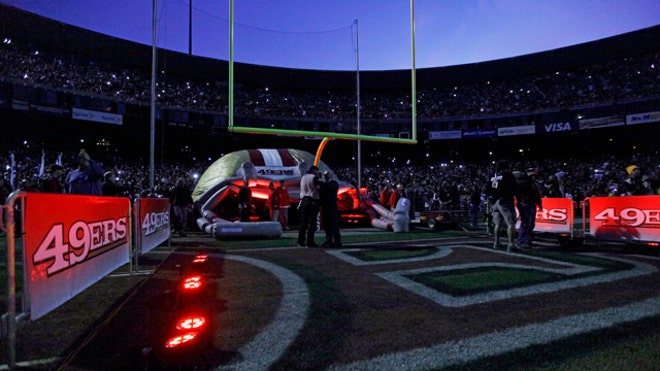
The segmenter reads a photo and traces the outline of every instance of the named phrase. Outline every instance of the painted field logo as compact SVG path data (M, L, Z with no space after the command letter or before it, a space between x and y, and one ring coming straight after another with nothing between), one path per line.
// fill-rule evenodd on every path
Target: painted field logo
M146 213L141 226L145 236L148 236L164 228L169 226L169 211L163 211L161 212L152 212Z
M95 222L75 221L66 231L62 223L53 224L31 258L35 267L40 264L49 264L46 272L49 276L81 263L127 242L127 218L109 219Z

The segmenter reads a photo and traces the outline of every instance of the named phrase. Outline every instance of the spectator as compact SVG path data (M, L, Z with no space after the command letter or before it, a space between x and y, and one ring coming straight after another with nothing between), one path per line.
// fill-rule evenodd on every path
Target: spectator
M471 223L473 228L478 228L478 218L481 202L481 190L475 185L471 185L470 190L470 207Z
M619 194L623 196L628 196L653 195L654 193L651 188L647 177L642 175L641 169L636 165L631 165L626 168L626 171L629 176L620 183Z
M280 215L279 194L274 190L276 190L274 182L270 181L268 187L270 192L267 200L265 206L269 211L269 220L274 221L279 221Z
M517 171L513 173L517 183L516 188L516 206L519 212L520 218L520 226L517 238L517 245L522 248L528 249L532 247L533 241L533 231L535 227L536 213L537 208L542 211L542 201L538 189L530 177L524 173Z
M507 251L511 252L517 249L514 243L514 236L516 220L516 215L514 207L514 197L516 190L516 181L513 175L509 169L509 163L505 160L501 160L497 162L495 175L491 179L488 195L492 200L493 209L494 235L495 240L493 247L495 249L503 248L500 242L500 230L503 223L507 225L506 232L508 244Z
M50 166L45 178L43 178L40 184L40 191L47 193L63 193L64 189L60 181L60 179L63 174L64 168L60 165L54 164Z
M5 180L4 177L0 176L0 205L4 205L6 201L7 198L11 192L11 189L8 184Z
M379 193L379 204L385 207L389 207L390 206L389 201L392 193L390 184L389 183L385 183L382 187Z
M190 187L184 177L178 177L171 192L171 200L175 217L175 229L181 237L187 237L186 233L188 224L188 215L193 204Z
M543 197L552 198L562 198L563 196L560 186L560 182L559 178L555 175L550 175L547 181L544 185Z
M91 195L102 195L101 180L104 174L103 170L89 155L83 148L78 155L78 168L68 173L65 181L66 193L72 194Z
M288 225L289 214L288 216L291 203L289 193L286 187L284 180L280 180L279 185L275 190L279 204L279 216L278 220L282 224L282 228L289 231L290 227Z
M19 184L19 190L25 192L39 192L39 191L32 181L33 180L27 179L22 179Z
M319 212L320 198L318 183L319 183L319 168L316 166L311 166L306 174L301 177L300 184L300 202L299 206L300 224L297 241L299 247L318 247L314 240L314 235L317 228L317 216Z
M333 179L333 174L329 171L324 171L324 182L319 183L320 189L319 188L321 208L321 212L325 233L325 242L320 246L325 247L337 247L342 246L339 224L339 214L337 204L337 196L339 188L339 185L337 181Z
M403 197L404 186L402 184L398 184L396 187L391 193L389 200L389 206L390 210L394 212L395 209L397 204L398 200Z
M239 217L241 222L246 222L250 221L251 210L252 206L252 194L249 188L249 183L248 179L243 179L243 186L239 189L238 198Z
M104 179L101 185L102 191L103 196L126 196L126 191L127 191L126 187L120 184L114 171L108 171L104 173Z

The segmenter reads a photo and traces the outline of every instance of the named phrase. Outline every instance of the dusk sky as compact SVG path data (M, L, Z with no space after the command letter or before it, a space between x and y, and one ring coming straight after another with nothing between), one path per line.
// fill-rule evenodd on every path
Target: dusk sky
M578 44L645 28L660 24L660 0L416 0L415 8L416 68L447 66L506 58ZM235 61L270 66L326 70L355 70L359 54L359 70L380 70L409 69L411 65L410 0L235 0L234 20L235 24ZM129 40L151 45L153 0L1 0L4 3L66 23ZM224 60L228 59L229 0L193 0L193 54ZM157 42L159 47L188 53L188 13L190 0L157 0ZM357 44L355 21L357 19Z

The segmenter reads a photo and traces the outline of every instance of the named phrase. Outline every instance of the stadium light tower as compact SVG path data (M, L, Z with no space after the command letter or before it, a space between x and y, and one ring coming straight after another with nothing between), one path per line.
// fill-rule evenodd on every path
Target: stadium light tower
M153 191L155 187L155 183L154 179L155 175L155 130L156 86L157 51L156 43L157 7L157 0L153 0L152 31L152 59L151 90L150 113L150 149L149 172L149 186L151 191Z
M192 56L192 22L193 0L189 0L189 27L188 34L189 32L188 49L188 54Z

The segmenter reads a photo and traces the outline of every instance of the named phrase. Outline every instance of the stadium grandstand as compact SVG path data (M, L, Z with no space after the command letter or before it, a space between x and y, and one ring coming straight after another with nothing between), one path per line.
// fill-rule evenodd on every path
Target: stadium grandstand
M365 164L382 164L384 159L404 152L406 159L418 164L436 164L447 161L472 161L485 164L497 157L539 158L615 154L629 157L639 150L654 152L658 137L653 119L637 119L660 110L660 89L658 69L660 26L592 42L513 58L447 67L417 70L418 145L393 151L391 145L364 142ZM150 101L151 47L74 27L1 4L2 38L0 65L0 113L3 123L2 147L11 149L29 142L33 150L74 151L84 145L94 152L136 159L148 159ZM228 62L158 49L156 140L156 162L161 163L215 159L225 153L245 148L272 147L272 136L227 133ZM235 68L235 121L236 125L282 129L356 133L356 73L349 71L302 70L236 63ZM361 124L363 134L396 137L409 137L411 115L409 70L361 71ZM351 166L355 161L356 147L353 141L336 141L329 152L335 166ZM314 151L319 142L310 138L277 137L278 147Z

